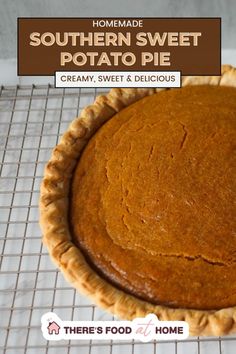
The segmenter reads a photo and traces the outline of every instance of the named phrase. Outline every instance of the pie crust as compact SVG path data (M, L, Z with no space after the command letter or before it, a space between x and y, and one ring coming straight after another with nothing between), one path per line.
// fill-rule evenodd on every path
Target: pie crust
M107 121L124 108L144 97L151 95L162 90L160 89L113 89L106 95L97 97L93 105L86 107L81 113L80 117L74 120L53 151L52 156L45 169L45 175L41 186L40 207L40 223L43 233L43 240L53 260L63 273L65 277L73 286L92 298L95 303L121 318L130 319L137 317L142 317L150 313L156 314L160 320L185 320L190 324L190 335L222 335L236 332L236 307L205 311L192 309L176 308L153 304L139 299L134 296L116 288L103 278L91 268L80 250L72 241L68 219L70 187L74 169L82 151L93 134ZM182 86L193 85L211 85L236 86L236 69L225 64L222 68L222 75L218 77L183 77Z

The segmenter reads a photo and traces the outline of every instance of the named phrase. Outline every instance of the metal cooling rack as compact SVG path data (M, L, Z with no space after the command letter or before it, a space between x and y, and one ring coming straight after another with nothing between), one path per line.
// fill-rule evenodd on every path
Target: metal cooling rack
M36 86L0 87L0 157L1 161L0 170L1 179L0 186L0 319L0 351L8 354L35 353L39 354L43 353L116 354L122 353L131 354L184 354L197 353L232 354L236 352L236 337L208 338L190 338L184 341L155 342L144 344L139 342L99 341L71 341L47 342L42 336L40 328L40 318L45 312L53 311L63 319L90 320L112 320L113 317L95 306L87 299L70 287L55 268L41 242L41 234L38 224L38 208L39 188L43 173L44 166L60 136L66 129L70 121L76 116L84 106L91 103L100 91L91 89L74 90L56 89L51 86Z

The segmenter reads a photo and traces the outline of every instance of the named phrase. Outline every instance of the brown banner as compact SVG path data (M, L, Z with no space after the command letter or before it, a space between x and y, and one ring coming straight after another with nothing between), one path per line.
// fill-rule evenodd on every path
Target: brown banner
M54 75L55 71L110 71L114 70L119 71L181 71L183 75L220 75L221 57L221 18L215 18L79 18L18 18L18 75Z

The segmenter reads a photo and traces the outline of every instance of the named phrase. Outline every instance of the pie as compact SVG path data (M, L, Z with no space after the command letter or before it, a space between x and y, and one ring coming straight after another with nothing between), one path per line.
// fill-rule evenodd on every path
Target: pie
M155 312L160 320L185 320L189 323L191 335L222 335L236 332L236 219L235 215L236 191L236 69L230 66L222 66L222 77L184 77L181 89L113 89L106 95L97 97L94 103L83 110L80 117L73 121L54 150L45 170L45 174L41 187L40 210L40 222L44 235L43 239L52 258L68 280L75 287L92 298L94 302L121 318L131 319Z

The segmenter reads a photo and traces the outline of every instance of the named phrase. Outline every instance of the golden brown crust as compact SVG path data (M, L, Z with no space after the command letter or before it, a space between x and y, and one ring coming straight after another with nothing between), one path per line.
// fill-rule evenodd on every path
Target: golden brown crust
M67 216L68 212L68 198L70 182L73 170L83 148L95 131L118 111L143 97L158 91L160 89L113 89L106 95L97 97L93 105L86 108L81 112L81 116L73 121L59 143L53 151L52 156L46 167L43 181L41 186L40 209L40 223L43 233L43 240L46 245L53 260L63 273L66 278L73 286L92 298L95 303L122 318L130 319L150 313L154 313L162 320L185 320L189 323L191 335L222 335L236 332L236 307L213 311L208 311L177 309L152 304L138 299L116 288L103 279L89 266L80 250L71 242ZM189 85L202 84L236 86L236 69L230 66L222 66L222 77L183 77L183 86Z

